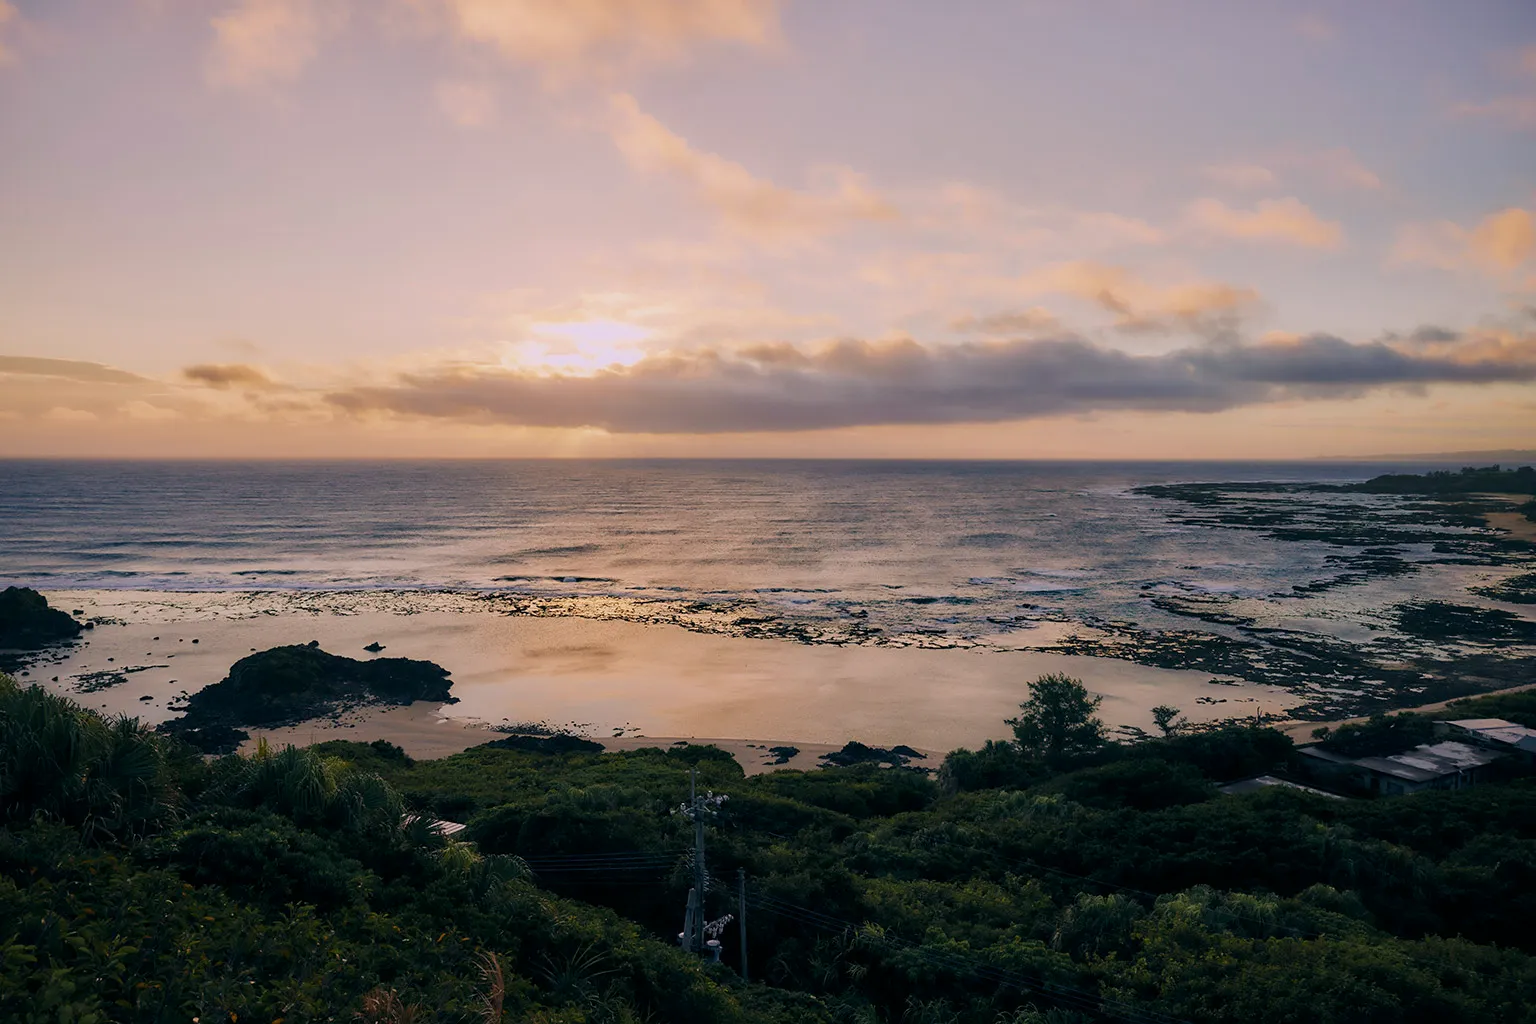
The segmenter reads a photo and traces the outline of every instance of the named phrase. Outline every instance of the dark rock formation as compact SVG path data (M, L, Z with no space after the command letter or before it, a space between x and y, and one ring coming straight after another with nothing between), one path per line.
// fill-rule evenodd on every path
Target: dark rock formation
M362 661L327 653L314 644L277 647L248 656L233 664L226 678L188 697L186 715L160 727L211 753L229 753L248 737L241 727L280 727L319 717L334 716L348 709L373 705L407 705L416 701L453 702L448 671L431 662L404 658L384 658Z
M34 650L56 643L76 638L82 630L82 625L62 610L51 608L43 595L29 588L10 586L0 592L0 649Z
M482 748L507 749L539 754L600 753L605 749L601 743L577 736L563 733L549 736L511 735L479 745Z

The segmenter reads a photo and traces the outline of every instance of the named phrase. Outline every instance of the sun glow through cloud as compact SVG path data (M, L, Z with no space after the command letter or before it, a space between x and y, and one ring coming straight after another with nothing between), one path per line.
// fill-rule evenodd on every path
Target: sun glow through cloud
M571 374L589 374L612 367L628 367L640 361L647 354L641 344L653 336L654 331L634 324L611 320L588 320L560 322L537 322L531 325L532 339L514 344L502 360L502 365L512 369Z

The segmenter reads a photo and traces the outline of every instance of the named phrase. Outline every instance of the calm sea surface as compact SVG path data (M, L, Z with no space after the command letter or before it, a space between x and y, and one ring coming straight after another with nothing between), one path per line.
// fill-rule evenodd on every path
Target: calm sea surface
M152 590L484 590L611 601L746 602L782 622L855 622L882 632L964 635L1026 629L1044 619L1112 618L1153 626L1175 624L1148 602L1149 587L1260 598L1336 574L1329 544L1275 540L1255 532L1179 525L1170 516L1174 503L1132 493L1140 484L1180 481L1346 481L1411 467L1383 464L727 462L722 461L154 462L5 461L0 470L0 582L53 590L105 588ZM1435 587L1433 575L1418 577L1416 586Z

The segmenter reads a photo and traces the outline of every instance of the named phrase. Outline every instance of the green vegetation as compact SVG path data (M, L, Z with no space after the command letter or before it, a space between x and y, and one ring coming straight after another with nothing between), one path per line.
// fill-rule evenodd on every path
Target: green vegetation
M1431 495L1455 495L1481 493L1536 494L1536 468L1525 466L1514 469L1504 469L1497 465L1483 467L1462 467L1459 472L1435 471L1423 474L1393 474L1381 475L1359 484L1344 485L1342 489L1367 493Z
M248 737L242 726L276 727L334 714L348 708L378 704L407 705L416 701L453 702L447 671L430 662L403 658L379 658L361 661L327 653L315 644L283 646L252 654L233 664L226 678L191 695L185 715L162 728L208 753L231 753Z
M1105 727L1094 715L1103 698L1090 696L1081 681L1059 674L1049 674L1041 677L1031 686L1031 697L1020 706L1020 716L1005 721L1013 729L1019 750L1025 757L1055 765L1103 746Z
M1282 788L1222 797L1217 783L1283 767L1293 754L1285 735L1256 727L1174 727L1166 737L1110 743L1068 678L1039 681L1020 711L1024 739L951 754L938 774L867 764L747 777L724 751L695 746L608 753L482 746L442 760L413 761L391 743L337 743L207 760L130 722L108 722L58 697L0 682L0 1019L28 1022L349 1020L439 1022L968 1022L1036 1024L1109 1020L1218 1022L1528 1022L1536 1020L1536 786L1529 780L1391 799L1342 802ZM691 873L692 823L677 812L693 769L700 789L726 798L707 824L710 918L737 913L735 870L745 869L752 985L740 982L735 924L723 930L724 964L707 966L674 946ZM1508 694L1465 703L1456 714L1469 716L1536 714L1536 695ZM423 814L468 822L469 845L436 836Z

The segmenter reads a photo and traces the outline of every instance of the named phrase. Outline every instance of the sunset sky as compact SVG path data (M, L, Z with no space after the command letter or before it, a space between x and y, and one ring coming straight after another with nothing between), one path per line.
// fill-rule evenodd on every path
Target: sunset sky
M1536 5L1527 0L1284 2L1191 0L0 0L0 455L457 455L1264 458L1536 447Z

